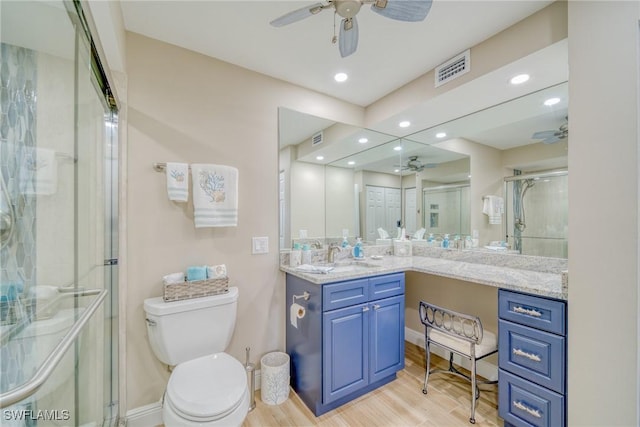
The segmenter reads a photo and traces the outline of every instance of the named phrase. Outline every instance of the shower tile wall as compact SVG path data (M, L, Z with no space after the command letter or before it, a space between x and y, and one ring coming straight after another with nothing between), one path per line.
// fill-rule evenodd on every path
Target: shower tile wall
M36 273L36 196L20 193L20 185L34 180L35 176L33 169L25 166L32 164L31 153L36 144L37 60L37 53L29 49L1 43L1 86L0 91L1 109L0 142L0 169L8 190L11 201L7 201L3 193L2 198L2 210L7 209L7 203L12 203L16 214L16 228L11 242L0 252L1 284L22 284L27 288L35 283Z

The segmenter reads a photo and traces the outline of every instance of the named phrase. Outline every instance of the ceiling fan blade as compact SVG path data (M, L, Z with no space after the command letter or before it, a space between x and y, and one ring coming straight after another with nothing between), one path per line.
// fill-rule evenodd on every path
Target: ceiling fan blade
M339 45L340 54L343 58L352 54L356 51L359 37L358 28L356 17L343 19L340 26Z
M271 21L270 24L275 27L281 27L301 20L316 14L323 10L324 7L322 3L315 3L315 4L298 9L288 13L282 16Z
M552 130L548 130L546 131L542 131L536 132L532 135L531 139L541 140L553 137L556 135L556 131Z
M430 11L432 4L432 0L376 0L371 9L375 12L385 17L397 20L409 22L415 22L424 20Z

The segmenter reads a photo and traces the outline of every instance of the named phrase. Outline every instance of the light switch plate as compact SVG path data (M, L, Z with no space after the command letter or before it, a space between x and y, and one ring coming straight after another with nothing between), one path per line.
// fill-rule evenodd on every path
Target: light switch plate
M265 254L269 252L269 248L268 237L253 237L252 240L252 254Z

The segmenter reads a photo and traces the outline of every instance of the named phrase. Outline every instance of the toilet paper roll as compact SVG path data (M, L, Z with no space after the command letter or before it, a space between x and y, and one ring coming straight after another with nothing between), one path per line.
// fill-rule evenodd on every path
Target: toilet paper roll
M290 306L290 321L293 327L297 328L298 327L297 322L298 319L303 319L306 314L306 309L302 306L300 304L294 303Z

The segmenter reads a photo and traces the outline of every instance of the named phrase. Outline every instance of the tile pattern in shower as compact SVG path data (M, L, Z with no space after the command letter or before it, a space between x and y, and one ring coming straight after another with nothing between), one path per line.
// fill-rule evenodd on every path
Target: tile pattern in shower
M36 276L36 196L20 193L20 181L34 181L35 173L29 168L22 167L32 154L36 144L37 60L37 53L32 50L0 42L1 55L0 76L0 170L8 191L9 201L5 194L1 194L3 210L7 208L7 203L11 203L15 212L16 221L14 234L10 243L0 251L0 283L3 288L14 285L17 291L23 287L27 289L34 284Z

